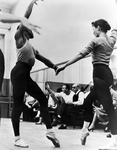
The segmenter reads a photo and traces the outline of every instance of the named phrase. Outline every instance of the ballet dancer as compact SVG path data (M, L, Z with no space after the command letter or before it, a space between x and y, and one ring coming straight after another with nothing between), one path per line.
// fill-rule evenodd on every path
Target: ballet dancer
M107 21L103 19L99 19L91 23L92 24L93 32L93 33L95 37L84 50L80 51L78 55L77 55L72 59L70 60L65 64L61 67L57 69L56 74L63 70L67 67L76 62L84 58L90 53L92 54L93 74L93 79L94 87L85 100L84 104L85 112L84 118L84 122L81 135L81 144L84 145L85 145L87 136L89 135L88 128L89 125L91 121L92 111L91 112L92 104L97 98L100 101L107 114L108 114L111 132L113 136L113 141L107 145L104 146L99 148L99 150L103 150L105 149L107 150L111 148L112 149L113 149L117 148L117 121L114 109L112 102L112 98L110 92L109 87L111 87L113 83L113 76L111 71L109 67L110 57L113 51L117 38L117 27L111 31L111 32L110 36L107 36L107 31L111 29L111 27Z
M33 36L33 32L30 30L21 25L19 25L15 34L16 50L17 56L17 60L16 64L12 70L11 73L11 80L13 87L13 93L14 107L13 107L11 119L15 137L15 146L24 148L28 148L28 144L24 142L24 141L20 136L20 116L22 112L23 106L24 95L26 91L30 96L31 96L38 100L40 104L40 109L42 117L47 129L46 137L53 142L54 146L56 147L60 147L60 145L59 141L56 137L54 132L52 128L49 114L48 109L48 101L45 95L39 86L34 82L30 76L30 72L35 63L35 59L36 59L42 62L47 66L55 70L58 68L48 59L43 56L30 44L29 39L31 39L35 36ZM32 0L28 7L24 16L24 17L29 18L30 14L31 14L33 5L38 1L36 0Z
M39 35L38 29L37 31L36 27L40 28L36 25L32 24L25 18L20 17L12 15L13 14L3 13L0 9L0 22L5 23L20 23L26 28L34 31L38 33ZM2 85L4 73L5 67L4 60L4 56L2 51L0 48L0 93L1 91ZM1 116L1 107L0 109L0 118Z

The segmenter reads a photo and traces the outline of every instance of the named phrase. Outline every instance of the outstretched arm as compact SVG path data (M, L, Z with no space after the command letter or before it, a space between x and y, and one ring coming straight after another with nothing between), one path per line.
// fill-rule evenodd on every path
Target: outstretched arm
M0 16L0 22L5 23L19 23L19 22L25 27L36 32L36 33L40 34L38 30L37 29L37 28L41 28L40 27L29 22L26 18L22 18L11 14L5 13L1 13Z
M0 12L0 22L5 23L20 23L18 22L22 23L23 22L23 18L18 17L11 14L5 13ZM25 20L25 19L24 18L24 20Z
M82 59L83 58L85 57L80 53L79 54L74 57L74 58L70 60L64 65L56 70L56 75L60 73L58 72L60 72L65 69L65 68L78 61Z
M37 59L42 62L47 66L50 68L54 69L56 71L57 70L57 66L54 64L52 64L54 63L50 61L50 60L39 54L39 53L36 49L36 59Z
M74 58L70 60L65 64L65 68L69 66L82 59L83 58L85 57L80 53L79 54L74 57Z
M56 75L61 71L65 69L67 67L82 59L83 58L85 58L91 55L88 54L90 54L95 46L95 40L92 40L87 47L84 47L86 48L78 53L80 54L78 54L70 60L64 65L61 67L57 69L56 74Z

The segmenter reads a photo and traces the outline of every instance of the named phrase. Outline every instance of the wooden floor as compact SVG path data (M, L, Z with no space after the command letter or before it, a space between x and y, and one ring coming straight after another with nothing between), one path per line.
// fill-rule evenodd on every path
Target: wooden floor
M98 150L98 147L103 145L111 141L112 140L106 137L107 133L104 133L103 130L95 130L95 131L90 133L90 135L87 140L87 142L85 146L82 146L80 143L80 137L81 129L79 128L73 129L72 127L68 127L68 129L62 130L61 130L56 127L54 127L54 130L57 136L60 141L61 145L60 150ZM21 127L21 135L24 140L29 144L29 148L26 149L29 150L54 150L55 148L51 142L51 141L48 140L45 135L46 134L46 130L44 125L35 125L35 123L24 122L22 121L20 125ZM0 150L15 150L24 149L22 148L18 148L14 146L14 139L13 132L10 119L3 119L2 117L1 121L0 134Z

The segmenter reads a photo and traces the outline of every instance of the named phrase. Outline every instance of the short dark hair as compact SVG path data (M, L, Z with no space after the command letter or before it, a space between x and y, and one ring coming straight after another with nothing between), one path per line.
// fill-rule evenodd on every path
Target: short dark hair
M70 90L70 88L69 84L64 84L66 87L66 89Z
M61 91L62 93L62 88L57 88L56 92L60 93Z
M25 30L24 31L28 33L30 39L31 37L31 39L34 38L34 36L32 30L29 29L25 27L24 26ZM17 28L17 31L20 27L20 24Z
M93 26L97 28L99 26L100 27L102 31L106 33L107 31L111 29L111 27L107 21L103 19L98 19L100 20L97 20L91 23L92 25Z

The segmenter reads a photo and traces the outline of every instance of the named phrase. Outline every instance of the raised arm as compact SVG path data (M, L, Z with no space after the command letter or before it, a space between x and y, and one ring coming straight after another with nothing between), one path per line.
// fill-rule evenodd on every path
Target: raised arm
M49 84L46 84L45 87L48 91L50 95L51 93L52 97L55 97L55 93L52 89L51 91Z
M38 3L35 3L39 0L32 0L29 5L27 9L26 10L25 15L24 13L24 17L28 19L30 16L32 12L33 6L33 5ZM20 25L15 35L16 42L18 38L19 39L21 36L22 38L22 34L25 30L24 26ZM21 47L22 47L22 46L21 45Z
M30 16L31 15L34 4L38 5L37 4L36 2L39 0L32 0L27 9L25 13L24 17L28 19Z

